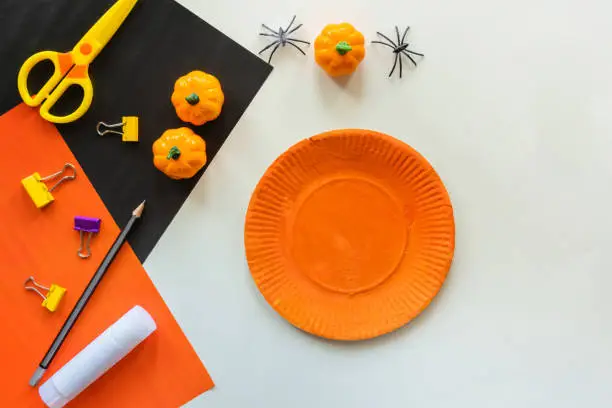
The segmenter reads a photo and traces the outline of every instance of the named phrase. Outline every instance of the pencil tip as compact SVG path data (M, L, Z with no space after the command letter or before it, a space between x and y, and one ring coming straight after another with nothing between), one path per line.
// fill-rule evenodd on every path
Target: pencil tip
M139 206L135 208L132 214L133 214L133 216L139 217L142 215L146 201L147 200L143 200L143 201Z
M35 372L29 381L29 385L32 387L36 387L40 380L42 378L46 371L47 370L43 368L39 366L38 366L35 371Z

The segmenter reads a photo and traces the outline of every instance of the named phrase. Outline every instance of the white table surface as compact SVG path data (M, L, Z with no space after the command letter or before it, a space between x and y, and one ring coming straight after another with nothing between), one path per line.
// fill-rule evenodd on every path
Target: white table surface
M610 407L612 403L612 295L612 238L612 46L611 5L605 0L461 0L352 0L257 0L181 0L182 4L255 53L267 43L257 35L260 23L285 26L294 13L304 25L299 37L312 40L326 23L350 21L372 41L376 31L392 32L394 25L411 25L411 47L427 55L421 64L400 80L386 78L393 61L388 49L369 45L363 65L344 87L333 82L315 65L310 48L307 59L288 47L277 52L275 69L147 261L145 267L215 381L217 387L188 403L189 408L464 407ZM253 188L269 164L296 141L325 130L344 127L373 128L410 143L434 165L448 188L454 207L457 228L455 261L443 289L430 307L409 326L377 339L351 344L321 340L294 329L271 309L256 289L246 265L243 238L244 216Z

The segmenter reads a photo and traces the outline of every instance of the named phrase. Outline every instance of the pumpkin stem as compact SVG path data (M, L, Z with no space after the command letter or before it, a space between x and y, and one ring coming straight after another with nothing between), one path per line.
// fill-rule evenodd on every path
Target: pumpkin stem
M180 158L181 153L180 149L176 146L173 146L168 152L167 156L167 160L171 160L170 159L174 160L178 160L179 156Z
M337 52L341 55L345 55L347 53L352 50L352 48L348 42L344 41L339 41L341 42L338 42L335 48Z
M195 93L192 93L184 98L190 105L196 105L200 100L199 96Z

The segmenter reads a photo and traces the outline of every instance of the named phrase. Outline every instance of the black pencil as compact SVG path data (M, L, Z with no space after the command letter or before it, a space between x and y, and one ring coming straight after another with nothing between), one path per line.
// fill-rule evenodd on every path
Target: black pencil
M74 324L85 307L102 278L126 239L136 220L140 218L144 209L145 201L143 201L137 208L133 210L132 216L113 244L85 289L48 350L29 382L30 386L35 387L43 376Z

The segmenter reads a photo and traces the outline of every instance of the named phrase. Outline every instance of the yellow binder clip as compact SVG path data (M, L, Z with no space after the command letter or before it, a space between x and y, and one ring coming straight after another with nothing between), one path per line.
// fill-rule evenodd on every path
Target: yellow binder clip
M110 125L103 122L99 122L96 127L96 130L99 135L102 136L108 133L112 133L122 135L122 142L138 142L138 117L132 116L124 116L121 123L113 124ZM121 130L114 130L118 128L121 128ZM106 127L105 131L102 127Z
M76 168L71 163L66 163L60 171L45 177L41 177L39 173L36 172L20 181L37 208L42 208L54 201L54 196L50 193L63 182L68 180L72 180L76 178ZM72 170L72 174L64 176L55 183L52 187L48 188L44 182L59 177L68 170Z
M34 278L31 276L25 281L24 286L26 290L35 292L36 293L43 298L42 306L52 312L56 310L65 293L66 293L66 289L58 285L53 284L49 287L44 286L36 282ZM45 295L38 289L46 290L47 294ZM28 285L31 283L33 285Z

